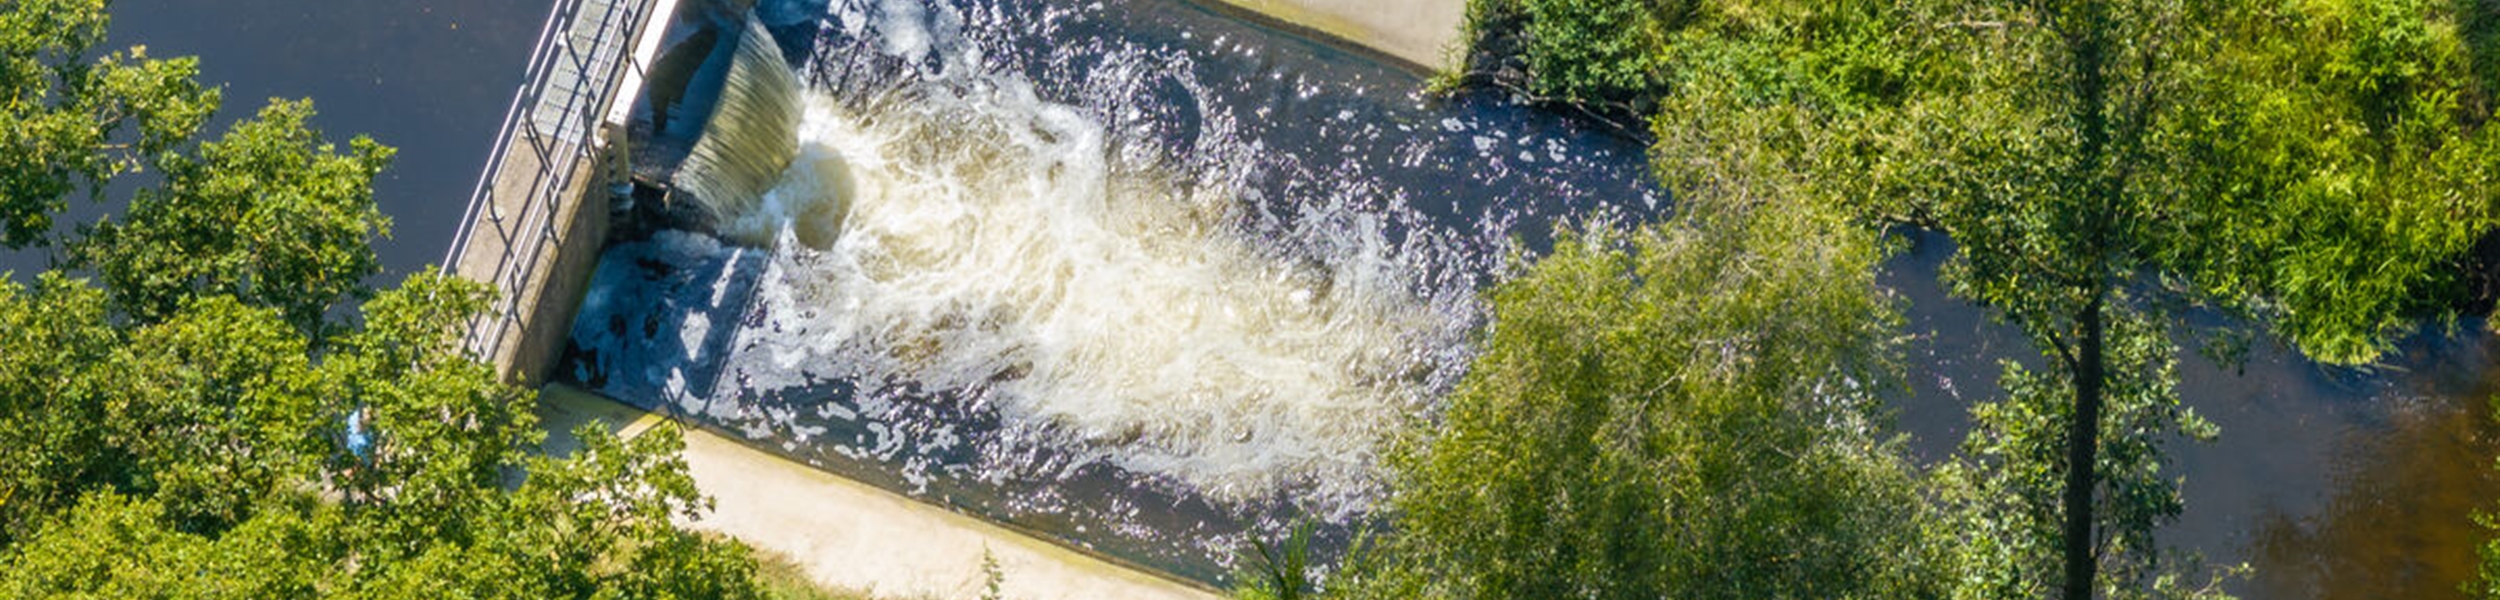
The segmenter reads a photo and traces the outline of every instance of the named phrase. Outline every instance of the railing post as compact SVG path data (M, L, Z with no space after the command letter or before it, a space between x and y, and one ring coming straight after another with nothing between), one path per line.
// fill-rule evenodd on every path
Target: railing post
M593 145L603 140L620 143L625 133L602 124L613 103L624 101L618 88L627 71L640 72L631 47L640 36L657 34L644 24L657 0L559 0L552 5L524 73L524 83L516 89L483 171L443 261L447 272L483 279L499 288L499 300L484 314L473 316L463 344L483 359L502 351L524 308L523 286L529 285L565 226L556 222L564 191L576 183L573 172L587 161L601 172L585 183L603 186L615 181L619 167ZM491 264L470 271L463 268L481 226L493 227L502 248ZM513 148L526 145L534 168L511 188L498 187L514 160ZM519 214L507 214L502 202L516 200ZM558 93L548 93L559 83L570 84ZM605 2L595 9L588 2Z

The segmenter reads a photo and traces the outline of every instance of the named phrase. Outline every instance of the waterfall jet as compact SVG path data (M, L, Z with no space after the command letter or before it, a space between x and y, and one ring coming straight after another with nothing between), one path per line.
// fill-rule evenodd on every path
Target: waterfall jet
M832 152L819 148L801 149L798 138L803 109L799 84L774 39L751 10L747 12L718 100L701 134L674 179L676 190L694 198L710 212L720 235L747 246L771 246L786 230L801 245L820 250L828 248L839 235L845 200L850 187L847 167Z

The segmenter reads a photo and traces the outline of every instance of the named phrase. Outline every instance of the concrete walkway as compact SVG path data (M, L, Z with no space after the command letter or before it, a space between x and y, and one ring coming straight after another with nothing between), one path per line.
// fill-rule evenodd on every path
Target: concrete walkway
M1285 22L1307 27L1436 71L1449 71L1459 55L1466 0L1220 0L1226 3Z
M687 526L731 536L758 548L792 557L819 583L834 587L869 591L883 598L977 598L986 590L981 566L985 553L998 561L1002 597L1019 600L1215 600L1221 597L1207 589L1132 569L897 494L852 481L746 447L738 442L698 429L681 429L686 442L684 457L700 490L717 502L713 513ZM576 443L563 433L596 418L628 437L658 427L675 427L657 416L569 387L550 385L541 392L540 416L549 433L548 452L569 452Z

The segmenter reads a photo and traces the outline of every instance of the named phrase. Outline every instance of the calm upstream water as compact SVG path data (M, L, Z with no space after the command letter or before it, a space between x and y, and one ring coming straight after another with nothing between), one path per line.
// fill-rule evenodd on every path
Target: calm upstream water
M747 249L673 231L611 252L577 330L575 377L622 399L678 407L765 447L899 490L1025 524L1124 557L1212 580L1244 532L1296 518L1357 519L1376 496L1367 443L1403 419L1429 413L1467 360L1467 330L1484 322L1473 294L1511 266L1503 240L1519 235L1536 248L1554 218L1647 219L1666 209L1668 196L1648 182L1638 145L1489 94L1433 99L1415 74L1175 0L766 0L763 14L810 86L801 129L803 159L768 210L805 212L829 190L848 191L836 242ZM2189 402L2224 430L2218 443L2173 447L2189 508L2167 537L2222 564L2250 561L2261 575L2233 586L2253 598L2454 598L2470 572L2471 508L2500 500L2487 400L2496 390L2491 336L2427 333L2377 371L2328 370L2262 345L2241 370L2183 362ZM380 248L393 276L439 259L550 2L543 0L116 0L113 46L147 43L153 56L202 55L205 79L228 86L219 129L274 96L315 98L334 140L364 131L403 150L377 189L397 234ZM1897 419L1925 460L1945 457L1965 431L1964 407L1994 394L2000 359L2035 360L2018 334L1939 292L1933 274L1951 247L1933 236L1919 236L1885 279L1912 303L1914 386ZM41 267L12 256L0 268Z
M552 1L535 0L112 0L110 34L101 51L144 45L151 57L199 56L203 82L224 87L223 107L208 129L208 140L275 98L312 98L320 115L312 122L340 146L359 132L400 150L395 160L375 184L379 207L394 220L393 236L375 244L387 271L379 283L386 285L423 266L439 262L466 203ZM125 188L108 204L74 204L67 222L85 222L119 209L129 195ZM29 272L45 268L43 256L22 254L0 255L0 270Z

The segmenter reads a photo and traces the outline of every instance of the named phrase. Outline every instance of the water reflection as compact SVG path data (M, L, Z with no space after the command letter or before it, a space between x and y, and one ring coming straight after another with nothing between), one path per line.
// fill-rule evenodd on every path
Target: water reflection
M2257 571L2252 587L2256 597L2334 599L2407 598L2468 598L2459 586L2475 576L2476 549L2491 533L2472 522L2471 513L2500 505L2500 472L2493 469L2493 458L2500 455L2500 426L2493 418L2490 399L2500 388L2500 380L2484 379L2465 385L2439 380L2442 374L2485 372L2491 344L2487 341L2479 348L2417 350L2429 363L2419 393L2393 393L2383 422L2350 428L2335 452L2333 482L2320 510L2310 514L2278 509L2265 510L2258 516L2249 557Z

